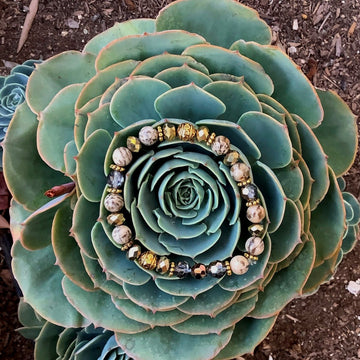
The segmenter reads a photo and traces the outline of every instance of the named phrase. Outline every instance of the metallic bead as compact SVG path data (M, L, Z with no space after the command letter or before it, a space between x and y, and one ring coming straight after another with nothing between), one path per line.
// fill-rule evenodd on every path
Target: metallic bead
M115 164L121 167L129 165L132 160L132 154L130 150L126 147L120 147L118 148L117 148L113 151L112 158Z
M253 224L248 227L248 230L252 236L262 237L262 236L264 233L264 226L261 224Z
M229 277L230 275L231 277L232 273L229 261L226 260L224 263L226 267L226 272Z
M191 270L191 269L188 263L184 261L182 262L178 262L175 267L174 269L174 273L177 277L182 278L183 278L190 274Z
M140 255L138 261L140 265L140 266L147 270L153 270L156 268L157 262L157 255L150 251L147 251Z
M165 123L162 128L163 132L164 140L169 141L171 141L175 139L176 137L176 129L175 125L171 124Z
M158 140L158 131L150 126L146 126L142 128L139 133L139 139L141 143L147 146L150 146L155 144Z
M118 189L122 187L123 186L125 181L125 177L123 173L118 171L113 170L108 174L107 179L107 184L113 188Z
M171 262L170 264L169 277L173 276L174 274L175 266L175 262Z
M112 231L112 237L115 243L120 244L118 245L123 245L129 242L132 238L132 232L130 228L128 226L124 225L119 225L121 226L116 226Z
M239 153L235 151L231 151L226 154L223 160L223 163L227 166L231 166L238 162L240 159L240 155Z
M122 196L118 194L113 194L111 193L107 195L104 200L104 207L110 212L117 212L121 210L123 208L124 204L124 200Z
M194 126L192 124L188 123L183 123L179 125L177 129L177 133L181 141L191 141L195 138L196 134L196 130Z
M216 137L211 145L211 147L212 151L216 153L218 155L224 155L228 153L230 149L230 140L224 136L221 135Z
M164 140L164 136L163 133L162 128L161 126L157 126L158 136L160 142L162 142Z
M110 167L112 170L121 171L121 172L126 170L125 169L125 168L118 165L112 164L111 163Z
M233 273L237 275L241 275L247 272L248 271L249 263L249 262L246 257L245 257L241 255L237 255L232 258L230 262L230 266Z
M200 126L197 131L196 136L198 142L206 142L208 140L210 133L209 129L205 126Z
M129 136L127 139L127 148L132 152L138 153L141 149L141 145L140 141L137 137L133 136Z
M254 201L257 199L258 195L257 187L253 184L248 184L241 189L241 195L245 200L250 201Z
M134 243L132 240L130 241L122 246L121 246L120 250L121 248L121 251L125 251L129 249L130 247L134 245Z
M247 202L246 205L248 207L255 205L261 204L260 203L260 199L255 199L257 200Z
M129 260L133 261L137 259L141 254L141 246L137 244L132 246L131 246L127 252L127 254L126 255Z
M265 217L265 209L260 205L255 205L251 206L247 209L246 216L249 221L253 223L260 223Z
M161 274L164 274L168 272L170 267L170 262L168 258L164 256L161 256L157 262L156 271Z
M248 180L241 181L238 183L236 184L240 187L242 187L247 185L251 183L251 179L246 179Z
M238 162L233 165L232 165L230 169L230 173L233 179L238 182L241 181L246 181L250 176L250 168L244 163Z
M248 238L245 244L245 248L248 253L255 256L260 255L264 250L264 244L263 240L259 237L251 237L249 238Z
M208 265L207 272L210 276L217 278L219 278L223 277L226 273L227 269L224 263L218 260L212 262Z
M191 269L191 275L196 279L201 279L205 277L207 273L206 268L207 267L203 264L199 263L194 265L193 265Z
M117 189L109 187L105 190L109 193L118 194L122 193L122 189Z
M213 142L216 136L217 135L213 132L208 139L206 143L208 147L209 146L213 143Z
M258 257L245 252L244 254L244 258L245 256L248 260L250 266L251 266L257 263L258 259Z
M123 214L121 213L113 213L107 216L107 221L109 225L117 226L121 225L125 222L125 218Z

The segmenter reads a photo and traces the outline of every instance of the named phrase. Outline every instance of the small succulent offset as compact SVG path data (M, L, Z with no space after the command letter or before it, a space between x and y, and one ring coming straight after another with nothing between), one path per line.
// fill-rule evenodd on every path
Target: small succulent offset
M6 76L0 76L0 141L3 140L8 127L11 120L17 107L25 101L25 91L28 79L34 69L36 64L42 62L39 60L26 60L23 64L15 66L11 71L10 75ZM0 167L2 163L2 159L0 160ZM2 148L1 150L1 158L2 158Z
M355 118L345 103L333 92L315 89L294 63L279 49L270 45L271 31L255 11L232 0L179 0L164 8L156 19L132 20L118 24L91 40L82 52L68 51L53 57L38 66L30 78L25 103L18 108L5 138L4 147L5 178L14 197L11 209L13 248L13 270L27 302L45 319L64 328L99 327L115 333L116 342L128 356L144 360L177 358L196 360L233 358L252 351L269 332L282 308L295 297L311 294L332 276L343 256L356 245L360 208L355 196L343 191L345 186L342 176L352 164L357 144ZM44 193L54 197L50 202Z

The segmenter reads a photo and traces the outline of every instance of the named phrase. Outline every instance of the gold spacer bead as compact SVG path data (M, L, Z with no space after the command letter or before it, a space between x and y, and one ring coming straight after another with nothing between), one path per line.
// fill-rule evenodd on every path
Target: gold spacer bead
M224 263L226 267L227 270L226 271L228 276L231 276L232 274L232 273L229 261L225 261Z
M258 257L253 255L250 255L250 259L256 261L258 260Z
M212 144L216 136L217 135L213 132L208 139L206 145L209 146Z
M169 273L169 277L173 276L174 274L175 266L175 262L171 262L170 267Z
M162 142L164 139L163 131L161 126L157 126L158 136L159 141Z
M129 242L125 244L120 248L122 250L120 251L125 251L129 249L134 243L133 241L129 241Z
M260 203L260 199L255 199L257 200L247 202L246 205L248 207L255 205L261 204Z
M111 164L110 167L112 170L118 171L122 172L120 171L125 171L125 168L122 167L114 164Z
M122 190L121 189L117 189L109 187L107 189L108 194L109 193L117 194L122 193Z
M250 258L250 254L248 253L244 253L243 255L245 256L243 257Z

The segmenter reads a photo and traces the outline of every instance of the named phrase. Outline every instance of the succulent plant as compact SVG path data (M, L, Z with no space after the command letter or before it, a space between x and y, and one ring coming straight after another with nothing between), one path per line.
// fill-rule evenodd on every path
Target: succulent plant
M10 75L6 76L0 76L0 141L3 140L8 127L9 123L12 118L17 107L25 101L25 91L28 79L36 64L42 62L39 60L26 60L23 64L15 66L11 71ZM2 150L1 148L0 159L0 166L2 166Z
M232 0L179 0L162 10L156 20L147 19L133 20L118 24L91 40L82 52L68 51L52 57L37 67L29 80L25 103L18 108L5 138L4 149L5 178L14 197L11 209L13 248L13 270L28 303L45 319L65 328L95 326L115 332L117 342L127 355L139 359L230 359L252 351L270 330L282 308L294 298L312 293L331 277L344 254L354 248L357 238L360 209L356 198L344 191L345 182L342 177L353 161L357 143L355 118L348 107L334 92L315 89L295 64L279 49L270 45L271 31L255 11Z
M25 337L35 341L34 360L38 360L45 359L50 360L54 359L61 360L80 360L84 359L89 360L131 360L117 344L113 332L100 328L95 329L93 325L83 328L65 328L54 324L44 319L28 304L21 298L19 304L18 313L19 319L23 326L16 330Z

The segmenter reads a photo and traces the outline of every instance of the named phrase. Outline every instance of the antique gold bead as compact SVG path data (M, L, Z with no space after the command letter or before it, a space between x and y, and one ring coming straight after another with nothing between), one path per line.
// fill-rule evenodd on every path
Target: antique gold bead
M176 137L176 129L175 125L166 123L163 126L162 130L163 134L164 140L169 141L171 141L175 139Z
M174 275L175 267L175 265L176 267L175 262L171 262L170 265L169 275L170 277Z
M131 239L129 242L125 244L120 248L122 250L120 251L125 251L129 249L134 243Z
M188 123L183 123L178 126L177 132L180 140L185 141L191 141L195 138L196 134L196 130L194 126L192 124Z
M128 251L126 255L129 260L133 261L137 259L141 254L141 246L137 244L132 246L130 246Z
M164 256L161 256L157 262L156 271L161 274L164 274L169 271L170 266L170 262L168 258Z
M264 226L261 224L253 224L248 227L248 230L252 236L262 237L262 236L264 233Z
M122 172L125 171L125 168L115 164L111 164L110 167L112 170L118 171Z
M236 163L240 160L240 154L238 152L234 151L230 151L224 158L223 161L225 165L230 166L234 165Z
M137 137L133 136L129 136L127 139L127 148L132 152L139 152L141 149L141 145L140 141Z
M109 225L117 226L121 225L125 222L125 218L123 214L121 213L113 213L107 216L107 221Z
M210 146L213 142L216 136L217 135L213 132L208 139L206 144L208 145L206 146Z
M201 142L205 142L207 141L210 134L210 133L209 129L205 126L200 126L197 131L196 138L197 136L197 141Z
M153 270L156 268L157 262L157 255L150 251L147 251L140 255L138 261L140 265L140 266L147 270Z
M109 193L114 194L118 194L122 193L122 189L117 189L109 187L105 190Z
M229 261L225 261L225 263L224 263L226 267L226 272L229 277L230 275L231 277L232 273L231 267Z
M164 139L163 131L161 126L157 126L158 136L160 142L162 142Z

